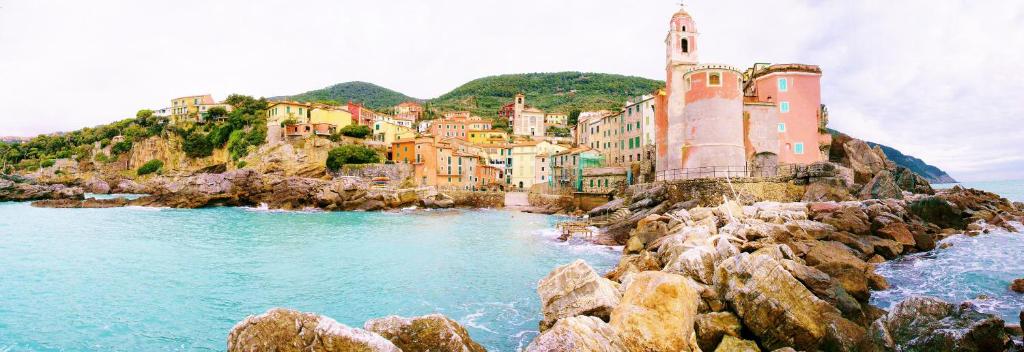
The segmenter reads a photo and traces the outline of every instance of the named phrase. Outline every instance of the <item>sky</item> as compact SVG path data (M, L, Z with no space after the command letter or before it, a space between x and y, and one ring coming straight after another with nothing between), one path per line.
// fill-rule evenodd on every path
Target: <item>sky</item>
M674 0L533 0L241 1L106 1L0 0L0 135L28 136L92 126L131 116L141 108L165 108L173 97L210 93L219 100L234 92L262 97L294 94L348 81L367 81L419 98L433 98L477 77L511 73L573 71L613 73L665 80L664 40L670 16L680 7ZM830 126L858 138L889 145L939 167L964 182L1024 178L1024 1L873 1L802 1L690 0L686 7L700 31L699 54L701 62L729 64L744 69L756 62L817 64L823 69L822 100L830 109Z

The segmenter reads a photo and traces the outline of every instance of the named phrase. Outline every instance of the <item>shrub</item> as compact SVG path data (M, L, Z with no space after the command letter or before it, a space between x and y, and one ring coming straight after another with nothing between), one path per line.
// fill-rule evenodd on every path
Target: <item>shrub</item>
M40 162L40 167L43 168L47 168L53 166L55 163L56 162L52 159L45 159Z
M114 144L111 149L111 155L118 155L126 153L130 151L132 147L132 143L130 140L126 140Z
M379 163L380 159L376 151L361 145L346 145L332 149L329 153L326 162L327 168L333 171L340 169L342 165L349 164L360 164Z
M351 124L351 125L346 126L340 130L340 133L345 136L356 138L365 138L371 134L372 132L370 128L366 126L360 125Z
M199 133L190 133L184 140L183 145L183 149L188 157L195 158L206 157L212 155L213 147L205 134Z
M236 162L236 168L240 169L245 168L246 165L247 167L247 164L245 160L240 160Z
M147 119L153 116L154 112L152 110L146 109L142 109L137 112L136 117L138 119Z
M153 159L148 161L137 169L137 175L141 176L159 171L163 167L163 162L157 159Z
M95 159L100 162L105 163L109 162L110 160L109 156L106 154L101 152L96 154Z

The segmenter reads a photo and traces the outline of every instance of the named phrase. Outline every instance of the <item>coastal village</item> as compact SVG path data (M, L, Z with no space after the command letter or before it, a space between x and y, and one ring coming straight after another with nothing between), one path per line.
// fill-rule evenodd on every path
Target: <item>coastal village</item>
M828 160L827 110L821 102L820 86L821 70L815 65L758 63L743 71L728 65L703 63L699 59L699 33L695 20L683 10L672 15L666 37L666 87L630 98L620 109L580 112L570 121L568 111L544 111L531 105L527 96L518 93L490 117L476 116L467 111L441 111L438 118L424 119L424 104L410 100L385 111L374 111L356 102L338 105L281 100L271 102L266 110L267 144L333 134L351 125L365 126L373 132L361 143L382 150L390 163L411 165L415 185L447 188L554 191L565 190L592 193L608 193L633 184L677 178L772 176L790 165L805 165ZM154 110L156 116L168 117L173 124L206 123L211 108L232 109L229 104L217 103L209 94L172 99L170 107ZM507 122L508 129L494 129L491 122L499 119ZM570 131L568 136L557 134L561 129Z
M259 150L258 156L231 160L231 146L197 158L179 158L174 149L146 139L121 156L125 174L144 160L189 164L191 173L147 175L140 166L133 179L54 174L52 182L40 181L39 173L0 178L0 200L31 201L34 207L65 208L151 207L192 208L241 206L271 209L390 210L415 208L512 208L510 195L526 195L525 212L576 215L559 223L560 241L590 242L621 253L616 266L603 274L581 259L554 268L534 286L540 299L539 324L519 341L518 351L539 352L562 351L1024 351L1021 327L977 306L989 296L956 304L951 299L911 295L883 309L871 295L892 289L888 278L875 270L881 264L924 253L932 255L955 245L947 238L1020 232L1024 205L985 191L964 188L934 189L925 178L888 159L880 147L828 129L828 110L821 100L821 68L812 64L754 63L747 69L699 61L699 32L695 19L683 8L670 15L665 38L665 86L628 98L618 109L593 111L547 111L534 105L525 93L514 94L489 116L462 110L433 110L423 101L405 101L386 109L371 109L360 102L308 102L274 98L257 108L265 136L237 129L224 140L261 139L243 147ZM440 314L372 319L355 329L319 314L276 308L246 317L227 333L227 351L292 350L336 351L486 351L459 322ZM152 110L154 117L168 121L169 129L182 131L229 122L228 113L241 106L205 94L171 99L169 107ZM325 158L346 145L373 151L369 162L322 170ZM143 193L139 198L87 199L85 193ZM95 149L115 149L126 137L118 134L107 147L96 141ZM1010 284L1012 294L1024 294L1023 277ZM294 161L321 167L307 175L305 166L280 166ZM218 163L190 163L202 157Z

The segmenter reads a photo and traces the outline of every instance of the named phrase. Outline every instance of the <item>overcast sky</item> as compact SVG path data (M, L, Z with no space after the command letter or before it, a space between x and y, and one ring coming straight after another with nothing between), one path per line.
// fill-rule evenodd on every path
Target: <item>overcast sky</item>
M452 1L393 0L382 1L96 1L0 0L0 135L28 135L77 129L131 116L140 108L162 108L174 97L209 93L219 100L232 93L266 96L293 94L352 80L368 81L420 98L434 98L472 79L495 74L573 70L623 74L664 80L664 41L668 19L679 6L673 0L474 0ZM829 106L832 127L860 138L890 145L944 169L960 180L1024 179L1024 1L797 1L693 0L686 7L698 23L700 60L745 68L756 62L817 64L823 68L823 102Z

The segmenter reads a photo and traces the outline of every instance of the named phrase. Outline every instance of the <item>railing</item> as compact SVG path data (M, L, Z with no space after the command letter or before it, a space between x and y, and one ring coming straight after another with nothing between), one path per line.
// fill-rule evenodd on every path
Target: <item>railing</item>
M686 168L657 171L655 174L655 180L660 181L707 178L734 178L757 177L790 177L795 176L798 169L798 165L787 165L769 166L743 165L744 166L710 166L694 168Z

